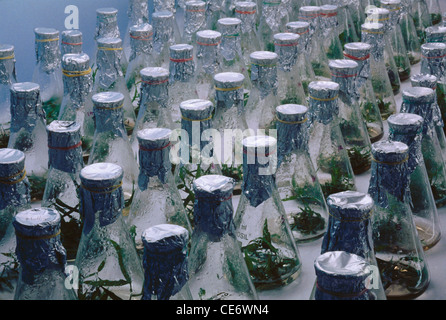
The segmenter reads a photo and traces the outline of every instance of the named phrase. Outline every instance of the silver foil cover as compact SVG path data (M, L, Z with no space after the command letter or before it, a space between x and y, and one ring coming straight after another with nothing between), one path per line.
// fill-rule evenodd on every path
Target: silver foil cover
M14 82L16 82L15 58L14 49L14 45L0 44L0 84L9 86Z
M384 32L387 34L392 30L393 26L391 22L391 17L390 12L388 9L376 7L372 7L365 11L367 16L366 21L366 23L379 23L383 24L384 28Z
M208 74L215 74L220 65L220 48L221 40L222 36L220 32L211 30L203 30L196 33L196 41L197 45L196 50L196 57L200 62L201 67L202 67L204 72Z
M432 42L445 43L446 41L446 27L437 25L436 26L432 26L425 29L426 39L426 43Z
M186 143L190 147L202 150L209 142L201 138L204 131L212 128L212 117L214 106L211 101L199 99L190 99L180 103L181 121L181 129L188 133L188 140L181 138L181 144Z
M364 23L361 27L361 42L368 43L371 47L371 55L374 61L384 61L384 32L385 28L382 23Z
M140 70L141 82L141 88L140 90L141 94L140 105L143 106L149 102L154 101L158 102L162 107L167 107L168 101L168 95L169 73L168 69L157 67L148 67Z
M310 26L309 27L309 35L313 40L313 35L320 32L320 14L321 10L320 7L316 6L304 6L299 8L298 20L301 21L308 22Z
M55 29L49 28L34 28L35 38L35 46L36 60L38 65L40 66L41 70L49 74L53 72L60 67L61 61L61 55L59 43L59 31Z
M417 87L424 87L429 88L435 91L435 96L436 94L437 82L437 77L433 75L427 74L423 74L419 73L419 74L412 75L410 79L411 81L412 86ZM437 96L435 99L436 103L436 106L433 112L433 119L435 126L442 127L444 127L444 121L443 121L441 112L440 107L438 104Z
M294 21L286 24L286 28L287 32L289 32L297 34L300 36L299 41L299 49L298 51L302 53L304 52L308 52L309 48L310 40L309 31L310 25L308 22L304 21Z
M323 32L325 36L328 36L328 33L336 30L338 26L338 6L329 4L325 4L327 5L323 5L319 8L321 9L320 14L322 32Z
M122 40L119 38L114 38L106 37L97 39L98 50L97 53L96 58L98 69L95 79L103 88L108 88L112 86L119 77L123 77L123 73L121 65L124 58L124 55L122 47Z
M237 54L241 54L241 44L240 40L241 26L241 20L237 18L223 18L218 20L217 24L218 30L222 34L220 49L220 53L223 59L227 61L232 61L237 58Z
M411 113L416 114L420 116L424 119L422 133L423 131L423 135L429 134L434 134L434 116L436 108L435 92L432 89L423 87L410 87L402 91L402 104L400 110L401 113Z
M358 65L358 70L356 79L357 83L357 88L360 89L371 76L370 61L371 45L366 43L360 42L356 42L354 43L348 43L344 45L344 58L349 59L355 61Z
M123 134L122 130L118 130L124 127L124 120L123 109L124 97L122 93L116 92L102 92L96 94L92 96L95 127L95 133L110 131L114 132L114 134L119 135Z
M336 60L329 60L329 66L331 73L332 81L339 84L339 95L341 95L344 101L348 101L352 102L359 99L359 93L356 87L356 80L358 73L358 63L352 60L344 59L340 59Z
M401 0L380 0L380 4L382 8L389 10L389 14L390 24L394 26L398 25L400 23L403 16L402 16L404 12L402 7Z
M147 23L131 26L129 30L131 53L129 58L129 62L133 60L138 56L142 54L150 55L152 53L153 45L153 29L151 25Z
M61 32L61 54L62 58L65 54L78 54L82 53L83 37L83 33L79 30L71 29L69 30L65 30Z
M156 12L159 11L169 11L173 13L174 14L176 13L176 9L175 0L153 0L154 11Z
M337 100L339 93L339 86L336 82L330 81L314 81L309 84L309 116L311 122L318 122L326 125L338 117L339 112L339 108Z
M437 81L443 83L446 77L446 43L425 43L421 45L421 51L422 55L420 71L421 73L433 75L437 77Z
M72 108L78 109L85 106L86 100L92 90L93 84L92 74L90 66L90 59L88 55L84 53L78 54L67 54L62 57L62 67L64 91L64 96L69 96L72 103Z
M185 13L184 30L185 34L187 34L191 36L204 27L206 23L206 2L198 0L198 1L192 0L194 1L187 1L185 5Z
M250 54L251 66L251 80L253 84L257 87L260 92L261 99L264 98L273 92L275 94L277 91L278 80L277 75L277 67L278 57L277 53L266 51L257 51Z
M283 14L287 11L282 8L282 0L271 0L267 1L263 1L262 11L261 14L263 17L263 21L268 25L271 30L279 30L281 27L280 23L283 15Z
M96 10L96 27L94 37L95 40L102 37L113 37L120 38L120 33L117 20L118 10L115 8L100 8Z
M136 26L134 25L139 25L144 24L149 22L149 16L148 1L144 0L130 0L129 2L129 6L127 12L128 19L131 25Z
M177 81L186 82L193 78L196 66L193 55L194 48L192 45L184 44L178 44L170 46L170 55L169 70L170 76L169 80L171 84Z
M215 75L214 77L214 81L216 93L216 100L221 103L228 108L239 103L239 102L244 100L244 90L243 85L245 78L242 73L228 72L223 72Z
M160 54L165 46L169 46L175 43L173 35L174 35L174 27L175 19L174 15L171 11L164 10L152 13L153 38L153 48L156 53Z
M257 10L257 6L256 2L248 1L240 1L235 3L235 17L242 21L241 26L242 33L248 33L255 29L256 24Z
M300 35L293 33L279 33L274 35L274 39L275 51L278 55L278 65L281 70L286 72L290 72L297 61L299 53L299 45Z

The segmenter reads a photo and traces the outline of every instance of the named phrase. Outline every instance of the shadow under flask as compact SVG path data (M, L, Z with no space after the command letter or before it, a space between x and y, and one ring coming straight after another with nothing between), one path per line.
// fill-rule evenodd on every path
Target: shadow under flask
M119 165L108 163L96 163L82 168L80 175L81 181L80 195L81 203L80 207L84 223L75 263L79 271L79 286L78 295L80 300L91 300L102 299L121 300L140 299L143 288L144 271L133 240L129 232L128 227L123 218L122 213L124 206L124 197L122 187L123 170Z
M70 121L62 121L56 120L47 126L49 157L49 170L42 201L42 206L55 209L61 214L61 241L67 252L67 259L71 260L75 259L78 246L82 230L82 219L79 208L80 204L79 195L80 179L79 175L83 165L80 128L80 124Z
M187 247L189 240L189 234L188 230L178 225L166 224L158 224L144 230L141 236L144 247L143 265L145 273L144 276L144 284L142 300L193 300L188 283L189 276L188 271L188 264Z
M374 248L382 283L384 287L387 299L404 299L413 298L424 292L428 286L430 279L428 268L421 242L418 236L413 217L408 200L410 178L408 172L409 147L402 142L383 140L372 144L373 161L368 192L374 201L375 207L372 219L372 228Z
M372 272L376 272L370 283L369 292L373 295L375 300L386 300L386 296L380 278L377 261L375 256L372 232L372 218L374 207L374 201L368 194L354 191L345 191L332 194L327 198L327 205L330 214L327 231L323 239L321 247L321 254L331 251L342 251L360 256L373 268Z
M35 43L36 63L32 77L32 82L39 84L40 88L43 109L45 112L48 123L58 118L61 103L63 95L63 85L61 67L61 55L59 43L59 31L52 28L34 28L35 38Z
M389 140L402 142L409 146L408 172L410 179L409 185L410 193L409 203L411 208L417 232L424 250L430 249L437 244L441 237L441 232L439 225L438 214L423 157L421 147L423 123L423 118L419 115L407 113L399 113L388 118L389 130Z
M318 256L314 262L314 266L316 277L316 283L310 296L310 300L354 300L358 301L365 300L387 300L378 298L373 292L369 290L369 282L373 275L373 266L365 259L361 256L343 251L329 251Z
M66 280L68 275L65 270L66 266L66 252L60 240L60 224L61 218L59 213L55 210L43 207L25 210L20 212L15 216L13 223L15 230L17 244L16 253L20 266L19 278L16 289L14 300L77 300L74 289L66 287Z
M2 284L0 287L0 300L12 300L14 296L14 292L17 282L19 265L15 257L16 239L14 229L12 223L17 213L24 210L31 209L30 187L25 170L25 154L18 150L5 148L1 148L0 151L0 245L0 280Z
M207 175L196 179L193 186L195 195L194 210L194 218L195 224L191 239L188 264L189 279L188 283L194 300L257 300L258 296L252 281L238 241L235 235L235 230L233 218L233 207L232 198L234 183L232 178L219 175Z
M2 44L4 45L0 45L0 148L5 148L7 147L10 134L11 117L10 104L10 88L12 84L17 82L15 67L15 61L16 63L13 45Z
M83 35L81 31L76 29L68 29L70 30L65 30L61 32L61 43L60 47L61 53L61 57L62 57L66 54L79 54L83 53Z
M175 224L185 228L191 233L192 228L181 198L173 177L169 155L171 130L166 128L151 128L138 131L137 137L139 145L139 169L138 184L133 198L128 216L124 218L129 227L136 226L136 244L140 245L141 234L148 228L158 224Z
M257 290L268 290L282 287L288 285L299 277L302 267L300 256L275 181L275 174L277 166L277 140L270 136L251 136L243 139L243 177L242 192L234 219L237 238L241 244L243 254L253 282Z
M339 123L339 108L337 102L339 90L339 84L331 81L316 81L310 83L309 88L310 93L309 106L309 152L320 184L325 197L328 197L330 194L348 190L356 190L355 178Z
M20 150L25 153L25 165L27 172L28 179L30 183L32 200L38 200L42 199L48 168L48 152L45 114L42 108L42 105L39 85L31 82L20 82L12 85L10 90L11 94L11 133L8 144L8 148Z
M307 107L300 105L289 104L276 107L277 116L276 125L278 140L278 167L275 176L276 185L281 198L294 239L298 242L309 242L322 237L326 230L328 218L328 212L324 196L308 151L308 144Z

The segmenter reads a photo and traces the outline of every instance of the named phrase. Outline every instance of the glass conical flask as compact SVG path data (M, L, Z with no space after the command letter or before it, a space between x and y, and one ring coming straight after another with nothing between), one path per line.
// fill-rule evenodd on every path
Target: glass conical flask
M210 100L212 101L215 94L213 88L213 75L222 71L222 64L220 52L220 45L222 36L220 32L211 30L203 30L196 33L196 43L195 52L197 66L196 71L196 88L195 90L199 99Z
M298 104L305 105L307 104L306 97L300 76L300 70L297 62L299 54L299 44L300 36L293 33L279 33L274 35L275 52L278 56L278 64L277 73L278 83L277 87L279 102L281 104Z
M193 300L188 283L189 276L188 271L187 245L189 240L189 234L188 230L178 225L164 224L159 224L144 230L142 237L142 241L144 245L143 265L145 273L143 295L141 300Z
M355 0L348 0L347 3L347 7L350 12L350 14L356 34L359 39L361 32L361 25L365 22L366 14L365 16L366 6L363 6L362 1L360 0L359 1Z
M429 180L437 207L440 207L446 204L446 166L443 157L440 144L434 128L433 116L436 105L435 102L435 94L432 89L421 87L410 87L403 91L402 99L401 112L408 113L414 113L424 118L422 133L422 144L421 148L429 179Z
M278 166L275 176L277 188L281 198L294 239L298 242L307 242L315 240L323 236L326 230L328 218L328 211L326 205L324 196L308 151L308 144L307 107L301 105L291 104L278 106L276 109L277 114L276 125L278 140Z
M64 89L64 94L61 105L58 119L64 121L76 121L80 126L82 141L82 148L87 159L90 151L94 133L93 104L91 99L93 94L92 91L92 71L90 65L90 58L86 53L79 54L67 54L63 56L62 61Z
M189 279L188 283L194 300L220 300L225 299L248 300L257 300L258 296L252 281L238 241L235 235L235 229L233 219L233 209L232 196L234 183L232 178L219 175L207 175L199 178L193 183L195 197L194 208L194 218L195 224L191 239L188 264Z
M83 35L81 31L76 29L68 29L70 30L65 30L61 32L61 57L62 57L66 54L79 54L83 52Z
M155 62L155 65L159 67L168 68L170 55L169 48L170 46L180 42L180 37L177 25L176 24L174 15L171 11L163 10L161 11L157 11L152 14L153 38L153 54Z
M241 30L240 37L242 52L244 60L246 66L250 66L250 59L249 55L253 52L261 50L261 45L257 34L256 19L258 13L257 10L257 6L256 2L252 1L239 1L235 3L235 17L241 20Z
M11 87L11 134L9 139L8 148L20 150L25 153L25 166L30 184L32 200L38 200L42 199L48 168L48 155L47 136L45 120L45 114L42 108L40 92L40 87L38 84L29 82L14 83Z
M140 299L143 288L144 271L133 240L129 232L127 224L123 221L122 212L124 205L124 194L121 186L124 172L119 165L108 163L96 163L82 168L80 175L81 181L80 195L81 203L80 207L84 222L81 238L76 258L75 264L79 272L79 286L78 295L80 300L97 300L102 299L119 300Z
M348 190L356 190L355 178L349 158L339 123L339 107L337 102L339 91L339 84L331 81L316 81L310 83L309 88L310 93L309 106L309 117L310 121L309 136L309 150L312 161L316 171L318 180L320 184L325 197L328 197L330 194Z
M439 25L435 25L437 26L432 26L425 29L426 35L426 41L427 43L434 42L445 43L446 41L446 27Z
M356 80L358 69L358 65L355 61L346 59L330 60L329 66L332 74L332 81L339 84L339 93L337 101L339 109L340 128L342 133L349 157L352 168L355 174L359 174L369 170L371 163L371 145L366 124L362 115L358 101L359 95L356 89Z
M382 120L386 120L390 115L396 113L397 108L392 86L384 61L384 49L383 45L384 29L384 25L380 23L366 23L362 25L362 37L361 41L370 45L371 45L371 57L370 61L371 79L372 85L380 112Z
M169 71L166 69L158 67L149 67L143 69L140 71L141 83L141 98L139 104L139 109L138 116L135 128L130 139L130 143L132 147L135 157L138 153L138 144L137 135L139 130L146 128L150 128L161 127L173 129L174 125L170 111L168 108L169 96Z
M338 7L334 5L327 4L320 7L320 15L322 38L326 55L328 59L339 59L343 58L343 53L342 46L338 32Z
M414 65L420 62L421 58L421 54L420 41L414 24L414 20L410 13L409 5L405 3L407 1L403 0L401 3L402 7L400 11L401 17L399 24L401 29L403 39L404 39L408 57L411 65Z
M207 29L206 24L206 7L207 3L205 1L197 0L189 1L185 2L184 25L182 40L182 43L192 45L196 44L196 32Z
M158 224L175 224L186 228L190 233L192 229L179 192L175 183L169 158L171 130L166 128L153 128L140 130L139 129L137 137L139 144L139 169L138 184L132 202L128 216L125 219L129 227L135 226L136 238L135 240L138 247L141 247L141 235L147 228L152 227Z
M425 290L429 283L429 273L422 246L416 230L411 210L407 199L409 179L407 164L409 157L409 147L402 142L383 140L372 144L373 163L368 192L374 201L375 207L372 218L373 239L376 257L383 286L388 299L405 299L417 296Z
M172 0L153 0L154 13L158 12L169 11L174 17L172 27L173 31L173 35L176 43L180 43L181 35L180 26L184 24L184 18L181 16L184 16L184 11L181 13L177 13L177 8L182 7L180 8L185 8L184 0L178 0L180 1ZM153 12L152 14L151 20L153 25Z
M127 134L131 134L135 125L136 118L129 91L128 91L125 80L125 68L122 61L125 60L122 48L122 40L119 38L100 38L96 40L98 47L96 56L97 70L95 77L93 88L93 94L104 92L113 91L120 92L124 98L123 105L125 126Z
M373 199L367 194L354 191L345 191L330 195L327 199L327 203L330 214L327 231L324 237L321 247L321 254L332 251L342 251L357 255L365 259L376 274L368 291L373 294L375 300L386 300L386 296L379 275L377 262L374 251L374 247L372 235L372 223L371 218L373 214L374 204Z
M425 29L431 26L432 22L426 0L411 0L409 8L411 16L412 16L417 33L421 44L425 43Z
M428 11L430 15L432 25L437 25L441 23L442 21L442 11L440 5L439 0L426 0L427 5L428 7Z
M122 182L122 187L124 194L126 200L130 199L135 189L138 174L137 163L124 127L124 118L123 111L124 95L118 92L103 92L93 95L92 99L94 104L95 132L88 164L100 162L107 162L120 165L124 171L124 176Z
M205 14L206 20L206 29L211 30L217 30L217 22L219 19L224 17L223 8L224 4L222 0L208 0L210 1L206 1L206 10Z
M316 77L314 72L313 67L309 58L310 40L309 31L310 23L303 21L293 21L286 24L287 32L295 33L299 35L299 42L297 63L297 69L300 70L300 77L304 91L306 96L308 96L308 87L309 83L316 80Z
M61 218L59 213L55 210L48 208L36 208L19 212L16 216L13 223L15 230L17 244L16 253L20 266L20 272L15 294L14 300L77 300L75 292L72 288L67 288L66 283L67 274L65 273L66 261L66 252L60 240L60 226Z
M48 123L58 118L61 102L63 95L63 85L61 67L61 56L59 42L59 31L52 28L34 28L35 38L35 44L36 62L31 81L40 85L40 89L42 102Z
M79 175L83 165L81 142L80 124L75 122L54 120L51 124L47 126L49 155L49 169L41 206L56 209L61 215L61 241L64 247L67 251L67 260L74 260L82 231L82 219L79 207L79 195L80 179Z
M369 282L371 277L373 277L373 266L365 259L361 256L343 251L330 251L318 256L315 260L314 265L316 277L316 283L310 296L310 300L354 300L358 301L365 300L387 300L385 299L379 299L374 293L369 290Z
M132 53L132 36L131 29L136 26L140 26L148 24L149 20L148 1L144 0L128 0L128 8L127 13L128 21L126 30L125 35L123 41L123 46L124 52L128 61L130 62Z
M248 137L243 140L243 177L242 192L234 219L238 241L241 243L243 253L253 282L258 290L268 290L284 286L296 280L301 270L301 262L298 250L276 185L274 175L277 168L277 141L274 137L257 135Z
M274 51L274 40L273 38L274 34L281 32L281 29L289 22L287 13L283 9L281 0L274 0L270 1L262 1L262 8L260 12L260 20L258 28L258 35L261 46L264 51Z
M95 43L95 48L93 52L96 52L99 45L95 42L100 38L120 38L121 36L117 20L118 14L118 9L111 7L107 7L105 8L98 8L96 11L96 24L93 39L94 37ZM93 70L97 68L95 66L97 57L93 56ZM124 55L123 60L124 69L123 71L125 74L126 62L127 62Z
M278 88L277 67L278 57L277 53L266 51L257 51L250 54L251 62L251 81L253 86L248 99L245 110L245 115L249 129L255 130L264 129L264 130L274 128L275 111L275 107L279 105Z
M409 186L410 192L410 201L409 201L418 235L425 250L432 248L441 239L441 231L439 225L438 215L436 206L426 169L421 148L423 118L415 114L405 113L399 113L388 118L389 130L389 140L394 141L399 141L405 143L409 148L408 171L410 178Z
M0 45L0 115L0 148L6 148L8 144L10 133L11 112L10 109L10 88L12 84L17 82L15 67L15 61L14 46L4 44L6 45Z
M355 42L359 42L359 35L357 34L355 22L352 15L351 7L354 6L354 1L348 0L347 1L341 0L335 0L333 4L338 6L338 20L340 25L339 28L339 37L343 47L346 43Z
M324 47L321 33L320 12L320 7L314 6L304 6L299 9L299 20L310 23L309 34L309 47L308 54L312 67L313 71L315 75L317 80L328 80L331 78L329 69L328 64L328 59Z
M152 26L148 24L143 24L136 26L132 26L129 31L130 43L129 64L125 76L125 80L131 99L135 111L135 115L138 116L138 107L141 96L140 90L141 86L141 82L140 71L145 68L155 66L152 53L153 45L153 35Z
M358 65L358 70L356 78L355 88L359 96L358 101L361 112L367 128L370 140L372 143L381 139L384 134L384 126L374 91L371 80L371 74L370 59L371 45L360 42L349 43L344 46L344 58L355 61Z
M31 208L31 201L29 184L25 170L25 154L18 150L5 148L1 148L0 151L0 243L0 300L12 300L14 296L14 292L17 282L19 270L19 265L15 255L16 241L15 233L12 223L16 213Z

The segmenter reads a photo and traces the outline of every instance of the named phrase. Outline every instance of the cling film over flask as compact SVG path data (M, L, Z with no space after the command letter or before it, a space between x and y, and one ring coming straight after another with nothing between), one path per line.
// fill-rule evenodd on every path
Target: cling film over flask
M4 44L0 46L0 115L0 148L5 148L7 147L10 134L10 124L11 120L10 103L10 87L12 84L17 82L15 67L15 50L13 45Z

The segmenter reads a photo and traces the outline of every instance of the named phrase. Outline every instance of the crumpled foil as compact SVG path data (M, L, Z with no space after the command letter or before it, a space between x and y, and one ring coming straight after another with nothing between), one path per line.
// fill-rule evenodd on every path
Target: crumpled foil
M291 32L299 35L299 45L298 52L303 53L308 53L310 46L310 25L308 22L302 21L294 21L286 24L286 26L287 32Z
M228 108L239 103L239 102L244 100L244 90L243 85L245 78L242 73L228 72L223 72L215 75L214 77L214 81L216 89L216 100L220 103L219 106L222 105ZM238 88L233 90L229 90L227 89ZM222 88L224 90L218 90Z
M356 88L359 89L370 79L371 75L370 63L370 59L371 45L366 43L360 42L350 43L345 44L344 49L344 58L354 60L358 64L356 82Z
M83 230L84 234L88 234L94 226L96 217L98 219L100 227L104 227L116 221L121 214L124 206L124 195L122 187L118 186L122 183L123 171L121 167L115 164L109 163L96 163L87 166L82 169L80 175L82 185L80 189L80 211L83 217L84 225Z
M318 122L326 125L338 116L339 112L339 106L337 100L339 92L339 86L336 82L328 81L314 81L309 84L309 93L310 97L309 102L309 117L310 123L314 122Z
M367 17L366 18L366 23L379 23L383 24L384 28L384 32L387 36L389 34L393 27L393 25L391 21L391 17L390 12L388 9L376 7L371 7L373 8L370 8L365 12Z
M195 68L195 63L193 55L194 48L192 45L184 44L177 44L170 47L170 56L169 71L170 75L169 82L173 83L177 81L187 82L194 76Z
M393 26L400 24L401 20L403 17L404 10L403 9L400 1L388 0L380 0L380 4L382 8L389 10L389 23Z
M102 37L113 37L118 38L120 37L120 33L117 21L118 10L114 8L100 8L96 10L96 27L94 37L95 40Z
M436 76L438 82L444 82L446 78L446 43L425 43L421 45L422 58L421 61L420 73L429 74Z
M143 129L137 133L137 137L139 145L139 157L140 169L138 179L138 185L141 191L145 191L149 183L151 177L157 177L163 183L167 183L168 174L171 170L171 164L169 156L170 148L169 149L171 130L166 128L154 128L152 129Z
M116 92L102 92L96 94L92 96L95 127L95 133L110 131L112 131L118 136L124 135L123 130L118 130L124 127L124 117L122 105L124 102L124 97L122 93Z
M199 99L191 99L182 102L180 105L181 118L181 129L188 133L188 141L182 138L180 143L187 143L189 147L199 150L203 150L204 147L211 142L201 139L203 131L212 128L212 121L211 116L213 113L214 107L211 101Z
M169 298L179 292L189 279L187 259L187 245L189 237L188 231L184 228L176 225L166 224L154 226L145 230L142 235L142 239L144 246L143 266L145 271L143 295L141 300L151 300L152 296L156 296L157 300L169 300Z
M66 264L66 252L60 240L60 235L55 236L48 239L29 239L29 237L36 238L56 235L60 228L60 222L61 218L58 212L49 208L37 208L19 212L16 216L13 223L16 233L17 244L16 247L16 254L21 267L21 278L24 283L33 285L34 279L37 275L45 270L52 269L60 270L64 272Z
M97 67L98 65L98 71L94 80L99 83L101 87L105 88L109 88L119 77L123 77L123 72L121 66L124 58L124 54L122 48L122 40L119 38L106 38L101 38L97 39L98 49L96 57Z
M129 31L130 37L130 41L131 53L129 58L129 62L135 59L138 55L145 54L149 55L152 53L153 45L153 29L151 25L147 23L138 25L132 26Z
M48 74L53 72L60 68L61 62L61 54L59 44L59 31L55 29L49 28L34 28L35 38L35 47L36 59L37 63L42 71Z
M206 2L202 1L186 1L185 7L184 33L190 36L190 37L198 31L202 29L206 24Z
M145 106L149 102L154 101L159 103L163 107L167 108L168 100L168 89L169 71L163 68L157 67L149 67L141 70L140 74L141 76L141 87L140 92L141 96L140 101L140 106Z
M280 23L283 16L286 10L283 10L282 4L282 0L268 0L268 2L263 2L262 10L261 14L264 20L271 30L279 31L281 27Z
M149 18L148 1L144 0L130 0L128 9L127 13L128 19L131 23L131 25L139 25L144 24L149 22Z
M359 100L360 95L356 87L356 81L358 69L358 65L355 61L346 59L340 59L336 60L330 60L329 65L332 77L332 81L339 84L339 92L340 98L344 101L348 101L351 105L355 101Z
M257 87L260 92L261 98L264 98L270 94L277 91L278 82L277 73L277 69L278 55L275 53L267 51L258 51L250 54L251 66L251 80L253 84Z
M279 33L274 35L275 52L278 56L278 65L280 69L286 72L290 72L296 63L298 58L299 50L298 52L300 36L298 34L290 33Z
M222 34L220 49L220 53L223 59L227 61L232 61L236 59L237 55L242 56L240 37L241 29L241 20L237 18L223 18L218 20L218 31Z
M47 126L49 160L48 167L52 167L61 171L69 173L79 173L83 166L83 157L81 145L79 143L81 142L80 125L73 121L62 121L56 120ZM79 146L74 148L73 147L79 144Z
M194 213L195 228L206 233L211 237L212 241L216 241L226 234L235 235L235 226L233 222L233 211L232 194L235 183L234 179L228 177L217 175L205 175L195 180L193 184L194 194L195 192Z
M175 0L153 0L154 9L155 13L157 11L164 11L166 10L171 12L174 13L176 12Z
M162 10L164 11L158 11L153 13L152 17L153 35L153 48L156 53L160 54L163 50L164 46L169 46L174 44L174 39L173 35L174 31L173 26L174 28L175 19L172 11Z
M0 58L4 58L0 60L0 84L9 86L14 82L16 82L16 76L15 63L16 61L14 57L14 46L10 45L4 45L0 44ZM10 56L12 58L6 58Z
M371 57L376 61L384 61L384 32L385 26L381 23L364 23L361 28L362 31L361 36L361 41L370 45L371 45Z
M61 54L62 58L65 54L78 54L82 53L83 35L81 31L73 29L69 29L71 30L65 30L61 32Z
M255 30L257 13L256 14L257 8L257 3L250 1L240 1L235 3L235 17L242 21L241 26L241 31L245 34Z
M216 31L208 30L204 30L196 33L197 44L196 49L197 50L196 57L202 69L199 72L203 71L208 74L215 74L218 69L220 65L220 53L221 33Z
M321 11L320 7L316 6L302 6L304 7L300 7L299 11L298 20L306 22L310 23L309 24L309 35L310 39L314 39L314 34L319 34L320 30L320 11Z
M323 5L319 8L321 9L320 13L321 31L324 36L325 40L331 33L336 32L337 29L339 24L338 21L338 6L334 5L326 4L328 5Z
M446 27L437 25L436 26L432 26L425 29L426 41L428 43L432 42L445 43L446 41Z
M71 107L78 109L84 107L86 103L86 99L89 95L93 87L92 71L84 75L71 77L66 75L63 76L64 92L64 96L69 96L72 103ZM88 71L90 68L90 59L88 55L84 53L79 54L67 54L63 56L62 63L62 68L65 73L72 75L81 72Z

